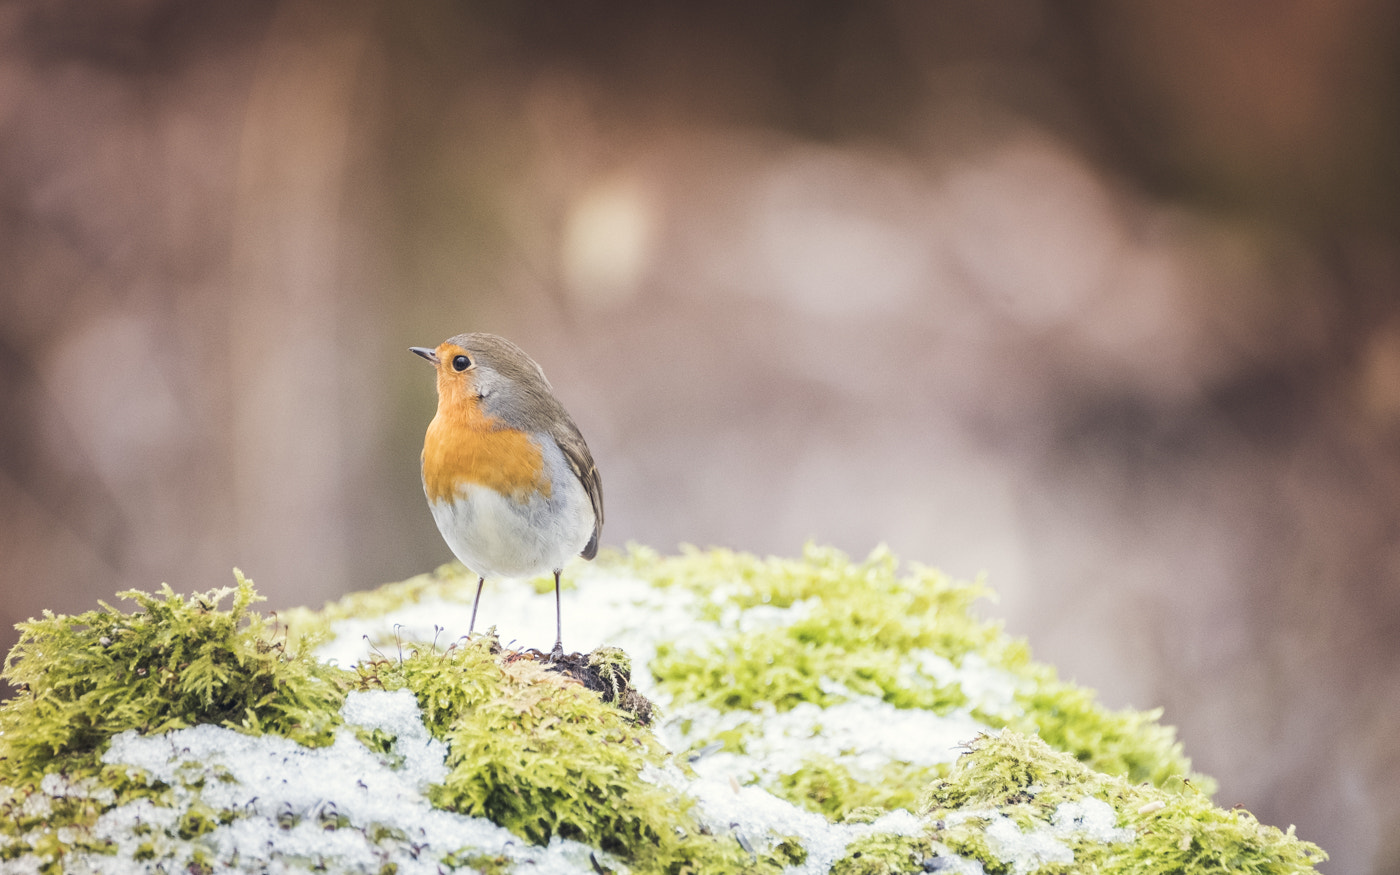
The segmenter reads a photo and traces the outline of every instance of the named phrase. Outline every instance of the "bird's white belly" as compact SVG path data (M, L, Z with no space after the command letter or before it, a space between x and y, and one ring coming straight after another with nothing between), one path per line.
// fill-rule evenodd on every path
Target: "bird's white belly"
M474 573L484 578L529 577L559 570L570 559L580 553L592 535L594 519L591 503L582 485L569 471L566 476L553 477L553 489L548 497L536 495L524 504L484 486L473 484L465 486L452 501L429 502L432 513L442 535L454 554Z

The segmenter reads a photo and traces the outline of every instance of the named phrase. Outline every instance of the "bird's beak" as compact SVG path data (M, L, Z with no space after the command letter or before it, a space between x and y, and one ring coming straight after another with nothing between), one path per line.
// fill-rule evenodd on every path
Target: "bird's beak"
M419 347L409 347L410 351L422 357L431 363L436 366L439 362L435 349Z

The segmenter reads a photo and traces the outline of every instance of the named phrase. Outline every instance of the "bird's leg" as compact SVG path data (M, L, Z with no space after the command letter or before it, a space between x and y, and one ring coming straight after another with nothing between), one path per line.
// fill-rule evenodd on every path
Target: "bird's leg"
M556 602L556 641L550 655L551 661L557 661L565 655L562 644L562 626L560 600L560 569L556 569L554 573Z
M484 577L479 577L478 587L476 593L473 605L469 626L468 637L470 637L474 629L475 620L477 615L477 610L484 582Z

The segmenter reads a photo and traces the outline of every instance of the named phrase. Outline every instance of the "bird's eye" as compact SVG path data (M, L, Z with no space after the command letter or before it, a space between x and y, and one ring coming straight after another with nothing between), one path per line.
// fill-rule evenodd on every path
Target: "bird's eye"
M457 371L463 371L471 366L471 361L467 355L458 355L453 358L452 363L453 368Z

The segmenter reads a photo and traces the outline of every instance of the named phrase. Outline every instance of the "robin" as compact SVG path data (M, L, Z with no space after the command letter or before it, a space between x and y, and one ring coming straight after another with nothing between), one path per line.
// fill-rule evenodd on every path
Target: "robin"
M468 634L473 630L485 577L531 577L552 570L556 597L556 639L552 656L563 656L559 587L562 565L575 554L590 560L596 555L603 518L603 500L599 473L580 431L555 396L540 366L514 343L489 333L466 333L451 338L435 348L409 348L436 367L438 408L427 430L422 457L422 480L433 517L452 552L479 577Z

